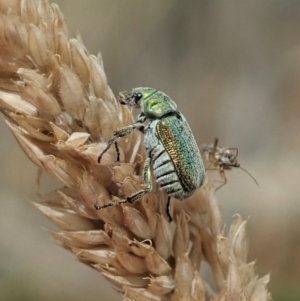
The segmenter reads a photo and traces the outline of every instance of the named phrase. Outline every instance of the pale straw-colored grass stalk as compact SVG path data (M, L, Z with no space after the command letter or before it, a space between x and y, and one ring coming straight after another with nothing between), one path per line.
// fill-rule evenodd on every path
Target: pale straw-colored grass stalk
M271 299L266 287L270 277L257 278L254 262L247 263L247 249L246 222L236 215L227 237L223 231L222 216L215 197L213 186L208 182L189 199L181 202L172 199L171 214L175 220L169 224L165 210L167 197L155 184L153 191L132 205L127 204L98 211L94 210L94 204L102 205L113 200L123 199L140 189L142 183L140 175L145 155L142 134L134 133L119 142L122 163L115 163L116 151L112 147L103 158L101 164L97 164L97 156L104 148L113 131L133 122L131 113L126 107L119 105L107 83L101 58L90 55L80 38L70 40L66 22L57 5L39 0L0 0L0 109L5 120L23 150L34 163L62 183L63 187L43 196L42 203L34 205L61 229L57 232L49 232L53 237L85 263L102 273L122 295L124 300L161 300L166 301L237 300L262 301ZM209 284L199 272L201 264L206 261L213 276L213 283Z

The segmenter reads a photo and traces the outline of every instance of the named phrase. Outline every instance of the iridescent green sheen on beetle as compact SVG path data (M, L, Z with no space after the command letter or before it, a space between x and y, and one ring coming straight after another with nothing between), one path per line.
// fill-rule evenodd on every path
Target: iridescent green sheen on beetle
M169 212L169 205L171 197L181 200L188 198L194 193L196 189L201 187L205 179L205 169L195 140L189 125L184 117L177 109L177 104L165 94L152 88L141 88L134 88L130 93L120 98L120 104L127 105L142 109L137 121L133 124L115 132L113 138L109 140L107 146L98 158L99 164L102 157L112 144L115 144L118 153L118 148L116 142L119 138L128 134L137 129L144 133L144 143L148 156L144 164L144 168L142 176L144 184L144 188L121 202L113 202L100 206L94 205L97 210L127 202L132 203L147 193L152 189L151 163L153 166L153 172L157 182L164 191L168 194L167 209L167 214L171 222L172 219ZM146 125L144 124L146 120L150 122Z

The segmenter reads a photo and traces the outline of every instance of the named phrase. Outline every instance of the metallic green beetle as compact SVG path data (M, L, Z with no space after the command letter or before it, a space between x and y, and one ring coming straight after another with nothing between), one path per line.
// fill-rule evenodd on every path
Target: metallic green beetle
M134 88L130 93L120 98L120 104L142 109L137 121L133 124L115 132L113 138L109 140L107 146L98 158L99 164L103 155L109 148L113 144L115 144L119 159L118 148L116 142L119 138L128 134L137 129L144 133L144 143L148 156L144 164L144 168L142 176L144 184L144 188L125 200L120 202L113 202L100 206L94 205L97 210L127 202L132 203L147 193L152 190L152 185L151 164L153 164L153 172L157 182L164 191L168 194L167 209L167 214L171 222L172 220L169 211L169 205L171 197L181 200L185 199L192 195L197 188L201 187L205 179L205 169L195 140L189 125L184 117L177 109L177 105L165 94L152 88L142 88ZM143 124L146 120L150 121L147 125Z

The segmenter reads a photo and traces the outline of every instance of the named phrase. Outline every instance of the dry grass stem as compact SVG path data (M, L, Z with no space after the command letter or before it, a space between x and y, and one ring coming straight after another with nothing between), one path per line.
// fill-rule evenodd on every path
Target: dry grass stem
M89 54L80 37L70 39L64 17L57 5L39 0L0 0L0 109L7 124L23 150L31 161L62 183L63 187L43 196L42 202L34 205L49 219L61 229L57 232L48 232L66 248L77 256L79 260L101 272L123 296L123 300L199 301L204 300L247 300L256 301L271 300L266 287L269 277L257 278L254 263L247 263L248 246L245 221L239 216L235 217L227 236L223 231L223 222L212 184L208 182L189 199L181 202L172 199L171 214L175 220L169 224L165 210L167 197L155 184L153 191L134 204L127 204L98 211L94 210L94 204L102 205L113 200L121 200L140 189L142 183L140 175L145 155L142 134L134 133L120 140L121 163L115 164L116 156L115 149L111 148L103 157L101 164L97 164L97 157L114 131L132 123L131 111L119 104L108 85L100 55L96 56ZM204 260L210 266L214 282L209 284L199 272Z

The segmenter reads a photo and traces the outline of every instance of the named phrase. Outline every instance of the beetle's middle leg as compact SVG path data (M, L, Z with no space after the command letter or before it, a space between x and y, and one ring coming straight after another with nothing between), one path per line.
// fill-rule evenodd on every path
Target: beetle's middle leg
M144 129L144 124L139 122L136 123L119 130L115 132L114 133L113 137L109 140L107 145L106 147L98 157L98 162L99 164L101 160L104 153L110 148L112 144L115 144L116 149L117 153L117 161L119 161L119 155L120 157L119 150L119 149L117 145L117 140L122 137L129 134L135 130L137 129L141 131L145 130Z
M125 203L132 203L137 200L145 194L152 190L152 185L151 166L151 158L148 158L145 162L143 172L143 176L142 176L144 184L144 189L140 191L139 191L126 199L127 200L116 202L111 202L107 204L100 206L99 206L95 204L94 206L96 210L100 210L104 208L112 206L116 206Z
M139 191L126 199L130 203L132 203L144 195L152 190L152 184L151 165L151 158L147 158L144 164L144 167L142 177L144 185L144 189Z

